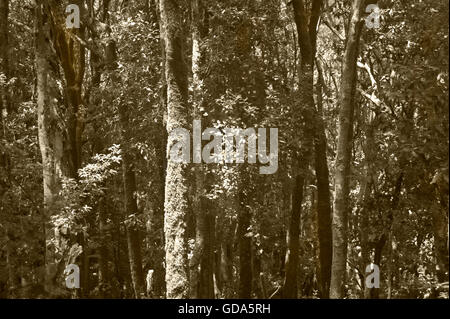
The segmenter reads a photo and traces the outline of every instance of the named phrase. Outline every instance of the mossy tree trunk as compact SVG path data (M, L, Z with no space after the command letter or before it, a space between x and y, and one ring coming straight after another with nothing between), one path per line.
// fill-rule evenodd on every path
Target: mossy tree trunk
M164 223L166 258L166 298L189 298L189 272L187 250L186 217L188 210L188 163L179 163L169 160L167 164L165 187L165 218ZM165 44L165 59L164 63L167 88L167 131L169 135L172 130L179 128L188 128L189 109L188 104L188 86L187 69L184 56L185 33L182 14L183 9L176 0L160 0L160 12ZM167 157L174 142L169 136L167 144Z

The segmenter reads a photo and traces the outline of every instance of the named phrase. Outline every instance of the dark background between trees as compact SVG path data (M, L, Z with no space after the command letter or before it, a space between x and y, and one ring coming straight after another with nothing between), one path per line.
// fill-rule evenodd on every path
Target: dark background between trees
M0 0L0 298L448 298L448 2L444 0L378 0L381 16L379 29L365 27L366 6L376 1L350 0L143 0L137 1L115 0ZM279 129L279 169L274 175L260 175L256 164L179 164L167 160L168 132L177 127L191 128L193 119L202 119L202 127L275 127ZM73 262L81 268L81 289L69 290L64 285L64 268ZM81 28L67 29L65 7L72 2L81 8ZM380 289L365 286L366 266L372 262L380 267Z

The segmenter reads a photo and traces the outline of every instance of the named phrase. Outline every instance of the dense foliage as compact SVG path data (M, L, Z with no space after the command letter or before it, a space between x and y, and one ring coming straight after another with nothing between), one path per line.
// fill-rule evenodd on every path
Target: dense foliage
M81 28L77 31L65 29L65 8L71 1L0 0L0 298L164 298L171 288L166 286L166 250L168 209L167 200L167 124L174 120L172 86L170 70L170 23L166 24L160 9L174 0L119 1L115 0L72 1L81 7ZM319 227L321 190L318 185L317 140L323 139L329 202L333 203L335 183L344 57L354 1L344 0L304 1L266 0L187 0L175 1L180 8L181 48L188 86L185 120L189 130L194 119L202 119L202 128L248 127L279 128L278 171L271 175L259 175L257 165L231 164L186 165L186 216L181 225L186 242L186 269L190 272L189 293L190 297L237 298L287 298L287 255L291 255L292 221L297 192L301 192L295 271L295 296L303 298L328 298L328 289L320 269L326 265L319 253L323 238ZM348 203L347 252L342 298L448 298L448 153L449 147L448 0L379 0L380 28L362 27L355 80L353 132L349 147L351 154ZM45 93L55 112L50 126L63 136L62 168L58 188L51 198L44 194L45 172L41 135L44 125L39 114L39 98ZM314 3L321 3L312 70L312 108L306 102L305 63L306 55L294 10L300 2L308 22L314 14ZM48 89L43 93L39 75L39 35L46 31ZM81 289L66 289L64 267L73 263L81 266ZM366 288L366 266L371 263L380 266L380 289ZM83 69L82 79L71 85L67 63ZM81 103L73 106L72 86L79 84ZM59 49L55 34L63 38L73 56ZM69 156L80 146L79 165ZM299 175L305 181L296 188ZM59 21L54 12L59 12L64 19ZM78 141L71 140L76 128ZM75 166L76 174L68 173Z

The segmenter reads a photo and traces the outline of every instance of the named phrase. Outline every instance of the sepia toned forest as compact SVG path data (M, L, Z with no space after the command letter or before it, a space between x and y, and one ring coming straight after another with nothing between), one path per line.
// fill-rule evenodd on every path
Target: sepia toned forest
M0 299L28 298L219 299L293 299L297 298L342 299L426 299L449 298L449 50L449 2L445 0L0 0ZM259 155L257 164L250 156L250 137L244 161L226 162L221 158L210 163L195 158L200 149L224 151L221 143L206 148L210 136L227 128L266 128L268 133L257 141L277 148L276 157ZM183 162L171 160L175 129L195 130L193 123L200 120L203 132L199 144L189 143L194 159ZM277 159L275 172L261 174L263 159ZM276 144L269 143L270 128L277 129Z

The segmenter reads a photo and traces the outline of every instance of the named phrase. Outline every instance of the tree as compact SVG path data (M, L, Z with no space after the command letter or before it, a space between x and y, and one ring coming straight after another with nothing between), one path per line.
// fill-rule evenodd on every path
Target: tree
M328 169L326 155L326 143L322 117L316 110L313 96L314 88L314 78L313 74L316 46L317 30L323 2L322 0L312 2L310 15L308 17L304 1L293 0L294 18L296 24L301 58L301 64L299 73L300 93L300 100L295 113L298 130L301 134L297 137L302 146L297 150L296 167L297 171L293 191L293 201L289 231L288 251L286 257L286 274L283 295L287 298L297 298L297 269L299 258L299 231L303 197L303 189L311 155L313 151L313 142L315 147L315 163L318 191L318 202L317 209L320 247L320 274L322 295L326 298L328 294L331 250L330 230L330 197L329 192ZM316 129L313 124L313 118L318 123Z
M168 298L187 298L189 294L189 278L187 253L186 220L188 209L188 195L187 164L168 161L166 173L165 194L165 222L164 226L166 254L166 281ZM184 45L185 37L182 19L182 8L173 0L160 0L160 13L164 32L165 54L165 75L167 86L167 122L166 126L168 134L178 128L186 128L188 124L188 89L187 72L184 54ZM167 143L167 157L174 142L170 137Z
M129 261L135 296L137 299L141 298L145 291L144 278L142 266L141 243L139 228L137 224L139 215L136 198L136 180L132 155L132 151L128 144L130 137L128 128L129 124L129 116L126 104L121 104L119 107L119 112L123 149L122 162L124 193L124 197L126 217L126 227Z
M64 164L64 151L63 146L64 140L63 125L60 119L57 103L55 103L57 95L57 86L55 81L54 66L51 65L51 56L50 49L47 45L46 40L49 36L50 28L50 20L46 18L47 14L46 7L41 1L37 1L35 9L36 16L35 25L35 41L36 45L35 52L36 59L37 89L38 121L39 143L42 157L44 198L44 207L48 219L50 217L53 207L56 203L56 199L60 189L63 176L67 176L67 168ZM47 286L53 284L56 278L50 274L51 269L46 269L46 278ZM45 260L49 267L52 256L46 251ZM50 232L48 228L45 231Z
M211 201L208 197L211 191L211 174L205 165L200 164L196 169L195 176L195 196L196 232L195 245L190 262L190 271L191 293L191 298L214 298L214 233L215 219L213 207ZM201 119L201 109L208 110L205 99L205 90L208 90L202 84L204 81L202 70L203 70L207 52L206 40L208 35L208 13L207 8L202 0L195 0L191 2L192 18L192 76L193 98L195 105L194 115L196 120Z
M0 103L1 119L3 123L3 114L7 114L9 110L8 95L8 88L7 84L9 75L9 57L8 32L9 28L8 26L9 4L9 0L2 0L0 3L0 20L1 18L0 27L0 80Z
M353 124L356 84L357 78L357 61L360 37L363 24L362 17L364 6L364 0L353 0L351 17L348 30L340 83L339 100L339 131L335 164L335 196L333 206L334 207L332 223L333 239L333 253L330 292L330 298L342 298L344 295L343 290L343 286L345 282L345 275L347 259L348 226L349 204L349 186L353 131Z

